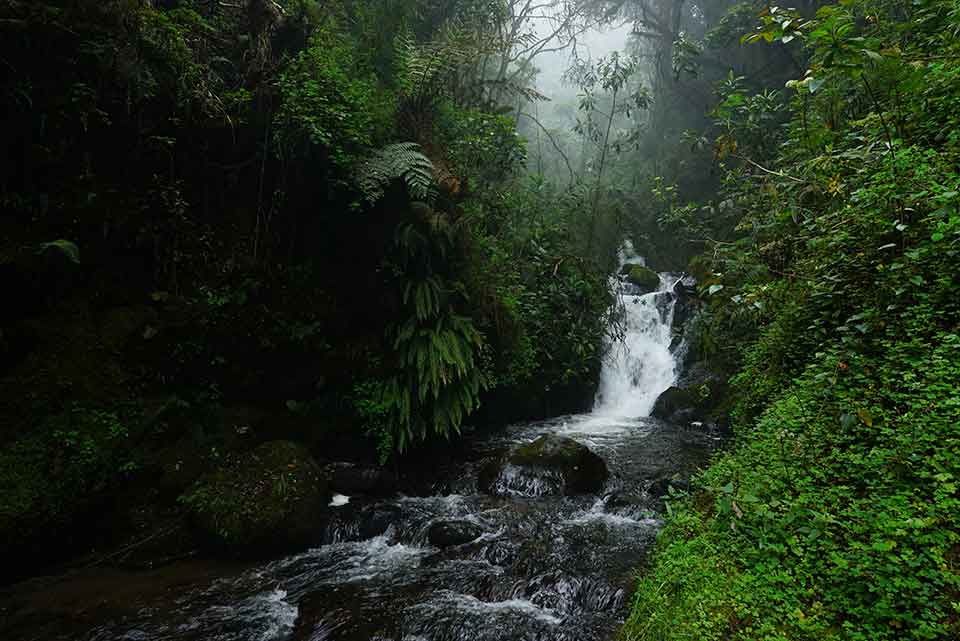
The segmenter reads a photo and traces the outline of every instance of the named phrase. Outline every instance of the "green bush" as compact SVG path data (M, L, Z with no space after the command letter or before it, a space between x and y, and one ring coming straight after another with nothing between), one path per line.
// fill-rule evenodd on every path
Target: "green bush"
M130 451L128 429L115 412L79 407L52 417L33 434L19 439L0 451L0 481L5 489L0 498L0 538L11 547L27 542L41 531L66 525L77 514L86 508L99 493L137 469L137 464Z
M344 171L355 165L370 148L384 141L391 128L395 105L391 94L381 90L373 73L364 68L355 44L331 22L327 22L315 31L306 49L291 60L279 77L277 84L281 102L276 118L278 148L283 158L306 153L312 148L322 151L336 169Z

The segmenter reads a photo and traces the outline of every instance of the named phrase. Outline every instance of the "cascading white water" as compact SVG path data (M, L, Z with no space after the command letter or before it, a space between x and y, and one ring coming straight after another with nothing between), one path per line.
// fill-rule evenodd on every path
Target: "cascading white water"
M676 299L671 290L677 279L672 275L661 273L659 291L641 295L628 293L633 286L617 283L623 308L624 332L622 339L609 346L609 352L603 365L593 413L600 416L624 418L636 418L649 416L659 396L676 382L677 362L670 350L672 338L672 324ZM621 262L639 262L628 243L621 253Z

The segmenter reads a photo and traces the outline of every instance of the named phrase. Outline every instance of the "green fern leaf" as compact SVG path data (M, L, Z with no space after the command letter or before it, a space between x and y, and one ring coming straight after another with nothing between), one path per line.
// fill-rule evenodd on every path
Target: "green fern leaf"
M411 197L417 200L428 201L433 200L435 189L434 166L428 157L423 154L418 144L410 142L390 144L378 151L359 166L355 176L355 182L365 200L372 205L384 196L386 188L395 180L403 180ZM409 244L412 238L404 238L405 243Z

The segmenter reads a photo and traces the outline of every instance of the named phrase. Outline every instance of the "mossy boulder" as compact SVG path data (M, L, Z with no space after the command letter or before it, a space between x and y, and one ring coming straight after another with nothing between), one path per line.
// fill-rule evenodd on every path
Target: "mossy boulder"
M639 264L628 263L622 268L621 273L625 278L627 282L633 285L646 293L654 292L659 288L660 282L659 275L653 270Z
M8 303L0 314L0 318L20 318L57 305L68 297L81 275L80 249L73 242L61 239L50 242L13 248L0 249L0 287L4 291Z
M325 473L330 479L332 489L337 492L348 495L362 494L377 495L388 495L394 493L396 489L397 480L394 475L384 468L376 466L347 462L334 462L325 467Z
M481 490L491 494L502 495L536 496L562 494L571 495L601 491L610 475L605 462L587 447L569 438L553 435L545 435L529 444L517 448L507 456L490 462L482 468L477 482Z
M676 423L709 422L716 421L721 412L720 408L728 393L727 385L724 379L712 372L702 363L694 363L681 376L676 386L669 388L657 400L651 416Z
M183 498L190 510L193 521L205 541L217 549L240 556L256 556L309 543L321 528L330 494L320 468L305 448L291 441L272 441L261 445L248 453L235 457L202 480Z

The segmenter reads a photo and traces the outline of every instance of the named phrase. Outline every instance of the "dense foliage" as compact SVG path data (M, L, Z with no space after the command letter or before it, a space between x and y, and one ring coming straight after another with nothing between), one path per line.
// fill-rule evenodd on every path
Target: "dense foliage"
M45 2L1 1L0 85L6 150L0 169L0 279L9 295L0 318L0 482L18 489L0 498L0 535L12 556L23 546L41 547L52 526L79 523L107 503L120 514L140 503L177 511L179 496L198 496L192 482L262 442L280 437L308 444L317 457L394 460L428 442L453 438L476 416L493 423L583 408L593 396L611 300L606 281L616 243L588 243L580 209L593 192L563 188L525 171L526 148L510 105L543 99L530 85L532 56L549 41L531 45L530 14L521 5L493 0L410 0L313 2L309 0ZM558 1L556 38L573 33L577 16Z
M960 515L956 481L960 472L960 375L958 285L955 276L960 240L956 135L958 23L954 3L933 0L909 3L856 0L799 12L772 7L755 11L755 26L744 33L744 47L785 46L809 68L784 86L752 92L734 74L721 86L713 114L716 155L726 174L716 202L687 203L686 233L707 240L711 252L698 262L710 303L702 324L701 349L732 373L735 445L699 477L690 497L675 496L652 571L640 582L625 636L632 639L953 639L960 633Z

